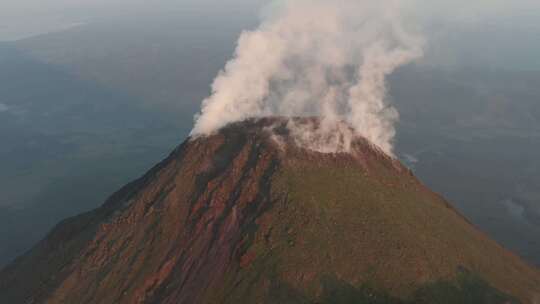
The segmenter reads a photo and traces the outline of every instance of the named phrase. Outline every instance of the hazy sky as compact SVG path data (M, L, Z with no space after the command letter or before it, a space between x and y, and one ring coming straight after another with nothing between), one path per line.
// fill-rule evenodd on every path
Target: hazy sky
M506 60L515 67L540 69L540 60L536 55L540 50L540 0L396 0L403 4L403 14L409 16L412 24L422 29L428 40L428 59L452 65L456 62L481 62L488 65ZM155 1L133 0L0 0L0 40L14 40L38 34L56 31L102 19L110 19L125 16L135 16L152 12L158 13L179 10L187 11L192 10L224 12L232 12L240 16L259 14L261 7L272 0L159 0ZM281 1L296 1L294 0L277 0ZM218 21L214 21L219 29Z
M135 13L139 11L200 8L215 9L231 9L242 10L249 14L261 4L271 2L267 0L159 0L155 1L133 0L0 0L0 39L5 39L8 34L13 36L30 34L33 32L48 31L55 28L60 28L84 21L89 18ZM477 0L473 1L465 0L401 0L416 14L425 22L426 20L465 25L475 25L494 22L515 22L519 26L540 26L540 0Z
M166 12L178 10L188 11L193 10L233 11L239 14L257 14L259 9L266 0L171 0L159 0L150 2L142 0L0 0L0 40L14 40L34 35L63 29L101 19L108 19L123 16L135 16L139 14L147 14L151 12Z

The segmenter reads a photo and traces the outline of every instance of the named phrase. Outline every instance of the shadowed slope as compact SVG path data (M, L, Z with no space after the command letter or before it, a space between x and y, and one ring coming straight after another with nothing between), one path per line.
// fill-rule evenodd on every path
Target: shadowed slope
M295 145L284 127L287 121L280 119L265 119L229 125L217 134L185 142L167 159L141 179L127 186L96 211L61 223L41 244L0 273L0 302L26 303L98 303L510 303L515 302L532 303L540 292L540 274L477 230L440 197L427 189L400 163L378 151L360 137L356 140L350 153L323 154L303 149Z

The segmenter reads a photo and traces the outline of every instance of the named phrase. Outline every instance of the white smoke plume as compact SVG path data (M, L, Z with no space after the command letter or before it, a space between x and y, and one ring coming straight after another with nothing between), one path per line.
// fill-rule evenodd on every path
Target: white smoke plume
M394 126L398 118L397 110L386 103L386 77L399 67L423 56L423 38L407 30L400 14L400 0L291 0L274 2L273 13L267 16L257 30L244 32L239 39L235 56L215 80L212 87L212 95L203 102L201 113L197 116L192 136L207 135L230 123L256 117L273 116L297 117L310 116L322 117L323 122L316 132L322 132L315 138L326 138L328 143L324 148L317 143L317 150L324 152L335 152L348 149L351 144L343 141L353 137L346 134L336 134L341 128L335 126L344 122L381 149L392 156L395 131ZM338 136L340 140L333 140L332 136ZM301 134L298 129L291 134ZM304 139L311 136L303 134Z

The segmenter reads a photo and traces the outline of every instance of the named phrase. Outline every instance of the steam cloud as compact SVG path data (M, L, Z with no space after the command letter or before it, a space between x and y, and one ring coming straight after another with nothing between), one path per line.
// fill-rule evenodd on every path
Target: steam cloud
M215 80L212 87L213 94L204 101L192 132L193 136L211 134L229 123L256 117L273 116L297 117L308 116L321 117L323 123L315 130L290 123L289 127L305 146L324 152L336 152L348 149L353 135L347 133L344 123L392 156L395 125L399 116L396 110L386 103L386 77L397 68L423 56L423 38L406 30L400 11L400 1L386 0L373 1L365 0L290 0L275 2L273 13L267 16L257 30L244 32L239 39L235 56ZM310 142L313 138L325 140L323 144Z

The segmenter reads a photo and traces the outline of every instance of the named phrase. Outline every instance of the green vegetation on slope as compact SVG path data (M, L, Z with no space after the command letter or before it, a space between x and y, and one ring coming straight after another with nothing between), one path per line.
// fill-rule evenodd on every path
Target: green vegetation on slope
M221 292L212 292L211 299L233 303L250 298L255 303L457 303L518 303L507 292L526 299L539 281L528 281L521 276L527 271L517 258L509 254L470 225L440 198L426 189L405 171L397 175L395 169L382 163L363 171L346 163L340 165L324 163L310 164L293 162L286 165L279 175L274 177L275 204L272 209L258 220L258 229L243 257L238 272L229 274Z

